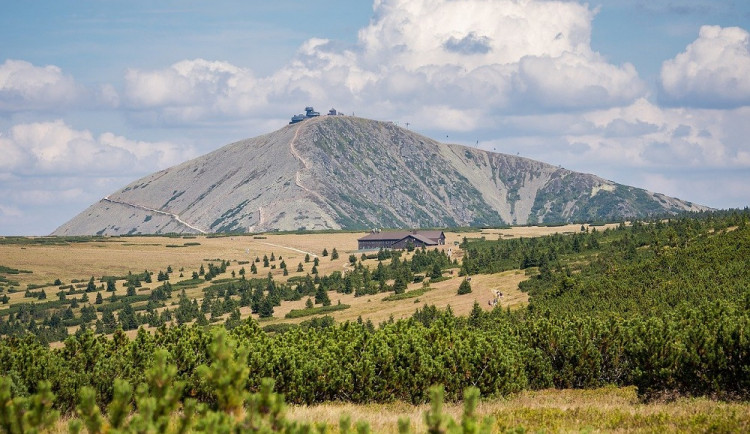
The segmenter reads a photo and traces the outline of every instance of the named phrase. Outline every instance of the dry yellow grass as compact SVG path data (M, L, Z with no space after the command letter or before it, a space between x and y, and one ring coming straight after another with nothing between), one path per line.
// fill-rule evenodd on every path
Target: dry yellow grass
M204 236L185 238L155 237L114 237L95 242L73 243L66 245L0 244L0 265L33 271L33 274L12 275L12 279L19 281L23 290L28 283L37 284L51 283L58 278L67 283L74 279L87 279L92 276L125 274L129 271L135 272L164 270L170 265L176 270L183 268L191 272L207 259L249 260L273 253L284 258L291 271L296 270L296 265L304 260L305 254L296 250L321 255L324 248L330 252L335 247L341 256L338 261L331 261L329 257L321 257L319 269L321 275L343 270L349 254L357 250L357 239L367 234L363 232L355 233L339 232L319 234L269 234L211 238ZM580 224L556 227L516 227L509 229L486 229L481 232L446 232L446 245L440 249L451 249L460 256L461 250L453 244L462 240L464 236L474 238L484 235L490 239L500 236L504 238L537 236L580 230ZM166 245L181 245L195 242L201 245L171 248ZM308 272L313 264L304 264ZM281 276L281 270L275 270L274 274Z
M320 258L319 275L346 270L349 255L353 253L358 257L362 254L356 251L358 239L367 233L338 232L319 234L269 234L222 237L193 236L177 238L167 237L114 237L101 240L64 245L24 244L0 244L0 265L34 271L10 276L20 283L19 292L9 294L10 304L38 301L23 295L28 284L41 285L60 279L65 285L76 279L85 283L92 275L97 279L104 275L124 275L130 272L139 273L146 269L155 273L171 266L174 271L171 282L187 279L204 264L222 259L232 261L224 278L244 267L248 277L265 277L270 271L278 281L309 273L314 263L304 263L306 253ZM472 294L457 296L456 292L461 280L453 269L453 278L432 285L431 290L416 298L393 301L382 301L389 293L362 297L330 293L332 302L351 305L351 309L330 313L338 321L355 320L359 317L377 324L392 317L396 319L407 317L424 304L434 305L444 309L449 304L456 314L465 315L471 310L475 301L484 309L489 309L495 290L503 292L499 305L513 307L525 304L528 300L526 295L518 290L518 283L526 278L521 272L512 272L472 277ZM580 231L580 224L556 227L516 227L509 229L485 229L480 232L446 232L446 245L438 247L444 250L450 249L453 258L460 259L464 254L457 245L464 237L473 238L484 236L490 239L516 237L540 236L553 233ZM258 275L249 274L250 264L239 265L237 261L250 261L272 254L285 261L290 272L287 278L279 267L280 260L275 261L276 269L265 268L258 262ZM284 303L275 309L274 318L262 323L301 322L311 317L284 320L284 315L291 310L304 308L305 300ZM202 300L204 287L211 283L206 282L202 286L186 289L188 297ZM334 248L340 253L337 261L321 255L325 248L330 253ZM147 293L161 284L155 281L138 289L139 293ZM45 288L49 300L59 291L54 285ZM126 289L119 280L116 295L125 295ZM375 268L377 260L366 260L363 265ZM244 318L251 314L247 307L240 310ZM420 289L422 284L410 284L408 290ZM304 272L296 272L298 263L303 263ZM97 294L92 292L89 296L92 303ZM69 332L73 333L76 327L71 327ZM178 277L182 268L183 278ZM101 293L106 298L111 294Z
M467 315L471 310L475 301L483 308L490 309L489 301L495 298L493 290L497 289L504 293L499 302L501 306L513 308L528 302L528 295L518 290L518 283L526 278L525 274L515 271L472 277L472 293L459 296L457 290L462 278L455 277L451 279L433 284L431 289L419 297L394 301L382 300L393 293L388 293L359 297L349 294L328 293L333 303L349 304L351 308L329 314L339 321L352 321L360 317L364 320L370 320L376 324L388 320L392 315L394 319L410 317L417 308L421 308L425 304L444 308L449 305L456 315ZM293 309L304 309L304 300L285 302L274 310L274 319L263 321L263 325L284 322L297 323L308 319L311 317L284 320L284 315ZM410 284L408 291L422 288L421 284Z
M500 238L504 239L524 237L536 237L558 233L573 233L580 232L582 224L571 224L559 226L532 226L514 227L506 229L483 229L480 236L484 236L490 240ZM616 228L619 224L612 223L601 226L592 226L588 224L583 224L584 227L589 230L596 228L597 231L602 231L608 228Z
M671 402L643 403L639 400L634 387L622 388L609 387L589 390L557 390L525 391L507 398L484 400L478 405L477 414L481 417L492 416L495 420L493 432L503 432L507 429L523 427L529 432L704 432L747 432L750 427L750 402L729 403L699 398L682 398ZM340 403L331 403L313 406L292 406L287 413L290 419L307 422L325 422L330 426L337 426L341 415L350 415L353 421L362 420L369 422L374 433L396 433L398 418L408 416L416 432L425 432L424 415L429 405L416 406L400 402L381 405L360 405ZM463 408L461 403L445 404L444 411L456 420L460 418Z
M706 432L729 433L750 432L750 402L725 402L699 398L679 398L673 401L645 403L639 400L634 387L606 387L601 389L578 390L567 389L563 390L550 389L538 391L525 391L509 397L483 400L479 403L476 413L480 419L489 416L494 418L492 433L502 433L522 427L526 431L510 431L517 432L571 433L576 432L599 433L702 433ZM325 423L332 434L338 433L340 417L349 415L353 424L359 421L367 421L373 433L389 434L398 432L398 419L406 417L410 419L412 432L421 433L427 432L423 417L430 405L413 405L402 402L382 404L355 404L334 402L311 406L288 406L286 414L288 420L306 423ZM463 403L446 403L442 410L458 422L463 412ZM70 418L64 416L56 425L52 432L67 433L67 428Z

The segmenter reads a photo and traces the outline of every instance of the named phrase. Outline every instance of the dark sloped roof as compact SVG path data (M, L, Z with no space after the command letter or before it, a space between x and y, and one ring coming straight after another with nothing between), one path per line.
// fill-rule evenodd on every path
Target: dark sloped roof
M427 245L438 244L438 242L436 238L431 238L427 237L422 234L417 234L410 233L400 240L411 237Z
M407 236L411 232L403 231L392 231L388 232L373 232L359 239L359 241L397 241Z
M432 240L437 240L441 238L441 236L445 236L444 235L443 231L439 231L433 230L431 231L417 231L418 234L427 238L434 239Z
M442 231L390 231L386 232L373 232L357 240L360 241L393 241L395 242L403 239L408 236L413 236L414 238L424 242L436 243L443 233Z

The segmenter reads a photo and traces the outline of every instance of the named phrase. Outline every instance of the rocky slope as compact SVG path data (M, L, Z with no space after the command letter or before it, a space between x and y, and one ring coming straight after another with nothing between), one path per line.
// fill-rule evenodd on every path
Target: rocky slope
M99 201L56 230L53 235L161 233L257 232L274 230L361 229L380 227L446 227L621 219L635 216L707 209L699 205L524 158L441 143L389 123L351 117L333 116L312 119L285 127L273 133L227 145L211 153L142 178Z

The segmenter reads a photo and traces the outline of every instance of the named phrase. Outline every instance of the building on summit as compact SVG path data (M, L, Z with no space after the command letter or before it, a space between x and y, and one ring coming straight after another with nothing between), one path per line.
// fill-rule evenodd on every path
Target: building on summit
M389 232L373 231L364 237L358 239L358 250L379 249L402 249L406 248L410 245L414 247L422 247L444 245L446 237L443 231L423 231L413 230L411 231L387 231Z
M295 124L311 118L319 117L320 113L314 110L314 107L310 106L306 106L304 114L298 114L291 117L289 124ZM329 116L340 116L344 113L338 112L335 108L331 108L328 113Z

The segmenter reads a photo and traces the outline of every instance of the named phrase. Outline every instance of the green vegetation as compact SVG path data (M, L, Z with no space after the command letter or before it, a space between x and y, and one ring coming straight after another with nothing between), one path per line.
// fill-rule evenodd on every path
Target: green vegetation
M413 290L402 293L389 296L383 298L382 301L397 301L406 299L415 298L423 295L431 289L428 287L424 287L422 288Z
M168 244L164 247L173 248L179 248L184 247L197 246L202 245L198 242L186 242L181 245L177 244Z
M236 343L221 329L215 329L208 350L208 362L197 367L209 402L198 403L195 398L179 399L185 391L186 384L178 380L178 367L168 362L168 351L160 350L154 354L153 366L146 370L134 394L132 383L119 379L114 381L112 401L106 406L97 403L97 390L86 386L80 389L75 409L77 417L68 422L69 432L78 433L84 426L89 433L121 432L125 433L152 432L168 433L199 432L258 432L313 433L313 425L292 421L287 418L284 396L273 392L275 382L270 378L262 379L257 393L246 391L249 370L244 361L249 354L249 349ZM0 382L0 428L9 433L49 431L55 428L60 413L52 408L55 397L48 382L40 382L37 391L29 396L13 393L13 378L1 377ZM443 411L443 389L436 386L429 389L431 407L424 415L428 433L490 433L494 422L490 417L479 420L476 413L480 390L471 386L464 391L464 412L459 423ZM353 432L350 416L342 416L339 423L339 433ZM411 420L402 417L398 423L400 433L412 433ZM371 432L367 421L358 421L355 430L360 433ZM318 423L314 425L318 432L327 432L328 426Z
M26 270L17 269L5 266L0 265L0 273L7 274L13 274L28 273L32 273L32 271Z
M198 286L203 283L205 283L205 280L203 279L194 278L194 279L183 280L176 283L171 286L175 289L185 289L194 287Z
M468 279L464 279L459 286L457 293L457 295L461 295L468 294L472 292L472 289Z
M0 237L0 244L9 245L67 245L75 243L102 242L113 242L105 237L99 236L60 236L31 237L13 236L6 236L4 237Z
M270 377L287 402L311 404L333 401L357 403L412 402L443 401L429 387L441 383L447 401L459 400L470 385L488 397L549 388L635 387L641 398L678 395L750 399L750 270L746 264L750 253L750 210L739 212L702 213L668 220L638 221L612 229L583 231L530 239L464 240L460 275L469 276L521 268L531 277L520 285L530 296L529 306L512 311L497 308L487 313L477 305L468 317L457 317L450 311L424 305L411 318L375 325L361 321L335 324L330 317L314 318L302 326L274 325L262 329L254 319L240 321L239 308L246 307L265 318L284 300L310 300L306 309L290 311L289 318L347 309L347 305L325 306L330 291L359 296L392 291L389 300L421 296L426 289L398 292L399 285L424 278L441 279L443 270L453 265L442 252L417 249L409 260L397 252L379 252L374 270L351 257L346 273L334 272L325 276L298 276L281 283L271 278L216 278L226 272L227 260L212 261L191 279L170 285L168 273L153 275L162 284L145 293L114 297L106 289L115 278L87 279L42 301L12 304L0 312L0 376L0 393L15 397L4 401L11 415L19 408L53 408L65 414L78 409L81 424L121 426L138 420L145 397L168 396L149 388L149 379L157 365L175 385L160 414L171 414L173 427L178 414L190 418L191 428L198 431L210 413L213 423L240 423L240 408L252 409L252 393L271 395ZM188 297L183 288L212 279L212 284L203 289L203 300ZM120 276L132 291L153 272ZM151 334L141 329L132 340L120 330L134 329L145 323L159 328ZM429 417L428 424L444 432L451 424L441 417ZM94 306L82 298L94 290L108 301ZM496 420L509 430L515 427L516 419L499 416ZM62 348L50 349L45 342L65 339ZM74 336L67 336L66 325L82 326ZM134 401L137 409L130 419L120 416L131 412ZM228 315L223 327L209 327ZM80 303L80 315L75 316L72 303ZM111 339L92 332L115 333ZM284 261L272 255L266 262ZM219 391L218 384L233 384ZM175 365L173 374L164 363ZM29 415L27 424L39 419Z
M332 305L302 309L293 309L285 315L285 318L290 319L333 312L350 308L351 306L347 304L338 304L336 305Z

